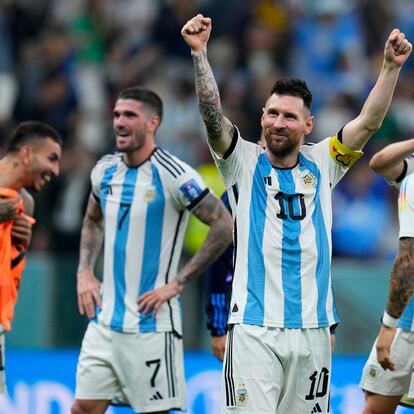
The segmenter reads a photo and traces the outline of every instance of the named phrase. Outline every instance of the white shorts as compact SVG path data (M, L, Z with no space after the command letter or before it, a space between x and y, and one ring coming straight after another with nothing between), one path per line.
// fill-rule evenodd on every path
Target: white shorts
M5 332L1 328L0 333L0 394L3 394L7 392L6 382L5 367Z
M361 388L366 391L381 395L390 396L398 396L407 393L409 397L414 397L414 332L398 329L392 344L390 356L395 365L395 371L384 370L377 361L376 352L376 341L375 341L368 359L364 367L360 384Z
M134 410L141 413L163 411L174 409L185 409L185 385L182 340L170 332L150 333L120 333L95 323L90 323L84 337L77 367L75 398L81 400L111 400L113 404L128 405Z
M331 364L330 328L308 329L289 329L273 328L242 324L236 324L229 331L227 340L222 389L223 397L223 413L228 414L234 413L253 414L328 413Z

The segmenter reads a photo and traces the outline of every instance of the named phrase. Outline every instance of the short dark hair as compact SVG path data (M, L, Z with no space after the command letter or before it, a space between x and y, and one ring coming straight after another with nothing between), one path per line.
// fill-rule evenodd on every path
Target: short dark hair
M21 146L35 140L44 139L49 138L56 142L61 146L63 142L61 137L59 133L52 127L48 124L37 121L26 121L19 124L13 132L6 152L9 153L18 151Z
M154 92L148 89L140 87L130 87L120 92L117 99L131 99L142 103L148 106L156 112L160 119L161 122L163 113L163 104L161 98Z
M312 98L312 94L308 88L306 82L300 79L296 78L289 77L285 77L277 80L271 89L270 96L274 94L283 95L293 96L297 97L302 98L305 107L311 110Z

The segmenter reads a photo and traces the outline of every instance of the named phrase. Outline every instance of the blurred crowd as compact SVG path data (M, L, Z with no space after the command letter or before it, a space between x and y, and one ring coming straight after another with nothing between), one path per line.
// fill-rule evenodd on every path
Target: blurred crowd
M32 249L62 253L77 253L80 227L89 187L89 172L96 161L104 152L113 151L112 108L118 92L129 85L144 85L158 92L165 103L165 116L157 136L157 143L197 168L211 162L195 95L192 63L189 51L180 34L181 26L198 11L213 18L213 30L208 52L219 85L225 114L241 129L244 138L254 141L259 137L261 109L274 80L283 74L305 78L314 96L315 128L310 139L316 141L334 133L357 114L380 70L385 39L394 26L400 28L410 40L414 41L414 1L407 0L200 0L0 0L0 152L4 151L10 132L18 122L30 119L45 121L60 131L64 138L64 155L61 175L37 201L37 224ZM383 181L368 170L368 157L391 140L414 137L414 61L412 56L402 72L391 109L381 129L372 140L365 156L341 184L335 195L334 248L337 255L365 258L387 256L396 247L395 195Z

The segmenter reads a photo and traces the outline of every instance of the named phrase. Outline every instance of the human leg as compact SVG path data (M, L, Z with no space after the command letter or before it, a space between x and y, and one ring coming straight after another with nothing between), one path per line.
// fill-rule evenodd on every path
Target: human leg
M362 414L391 414L395 412L401 397L402 396L386 396L372 393L365 391L365 404L363 409Z
M75 401L71 408L71 414L104 414L106 410L110 403L110 400L75 400Z

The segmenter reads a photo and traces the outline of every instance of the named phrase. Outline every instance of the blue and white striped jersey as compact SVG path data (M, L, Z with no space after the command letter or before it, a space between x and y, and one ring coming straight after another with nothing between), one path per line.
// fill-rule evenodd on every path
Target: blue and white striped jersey
M399 237L414 237L414 174L410 170L409 173L400 183L400 191L398 200L399 224L400 228L399 233ZM408 330L414 330L414 296L408 304L400 318L398 327Z
M319 143L301 146L297 165L290 169L274 169L261 146L242 140L236 127L230 151L221 158L211 152L227 186L235 224L235 269L229 323L242 323L273 327L302 328L327 327L338 322L331 286L331 233L332 217L331 192L350 166L362 153L351 150L341 143L337 136L327 138Z
M179 303L179 298L175 297L162 305L156 317L151 313L145 316L138 314L136 301L138 296L148 291L161 286L175 278L181 253L183 240L189 214L209 192L200 176L195 170L166 151L156 147L149 159L137 167L128 167L124 162L121 154L108 155L103 157L92 170L91 178L93 196L100 204L104 219L104 269L102 289L102 309L98 309L98 322L117 331L128 332L151 332L176 331L181 334L181 313Z

